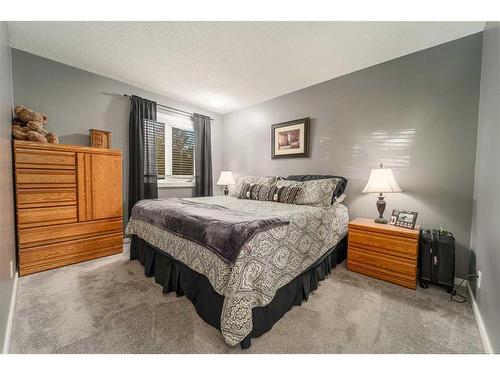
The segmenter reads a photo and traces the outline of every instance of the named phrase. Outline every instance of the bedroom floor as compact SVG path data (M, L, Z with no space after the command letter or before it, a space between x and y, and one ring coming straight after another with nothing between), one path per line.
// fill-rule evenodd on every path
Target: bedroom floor
M451 302L445 291L438 288L413 291L347 271L344 263L338 266L303 306L293 308L266 334L252 341L252 347L244 352L238 347L230 348L225 344L219 331L211 327L198 317L192 304L185 297L177 298L173 292L165 296L152 278L146 278L138 261L129 262L127 250L122 254L25 277L19 279L17 302L10 349L11 353L280 353L483 353L483 347L470 305Z

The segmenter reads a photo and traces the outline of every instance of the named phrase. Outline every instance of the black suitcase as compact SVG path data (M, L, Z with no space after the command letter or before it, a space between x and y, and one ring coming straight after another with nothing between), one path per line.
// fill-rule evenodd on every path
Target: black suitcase
M420 234L419 257L419 278L421 287L427 288L429 283L445 287L450 294L454 290L455 267L455 240L452 234L448 232L441 231L434 229L429 230L422 230Z

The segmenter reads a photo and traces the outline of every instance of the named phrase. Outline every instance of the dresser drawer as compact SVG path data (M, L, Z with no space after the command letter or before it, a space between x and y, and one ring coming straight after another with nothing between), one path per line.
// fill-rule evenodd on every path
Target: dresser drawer
M17 194L17 208L31 208L67 205L76 204L76 189L55 188L47 189L40 188L42 189L18 189Z
M417 250L418 240L385 234L381 234L373 232L357 230L358 229L349 228L348 240L349 244L358 248L362 248L394 256L408 258L406 259L416 260L417 254Z
M417 269L416 260L411 260L404 258L398 258L386 254L369 251L351 246L350 245L348 250L349 256L349 260L356 263L361 263L367 266L375 267L379 269L392 271L410 276L414 279L417 273Z
M75 223L36 227L28 228L20 228L18 232L18 243L20 249L59 242L84 238L93 235L113 234L118 234L122 235L123 231L122 219L117 219L101 220L90 222L75 222Z
M18 209L18 222L19 228L23 228L39 226L45 226L57 224L69 223L77 221L77 209L76 205L51 207L33 208L24 208Z
M16 178L17 188L21 189L24 188L39 188L62 187L76 187L76 176L75 171L68 171L62 170L58 171L52 170L24 169L20 169L16 171Z
M15 167L18 169L22 168L29 169L44 169L61 170L65 169L74 170L76 167L76 153L72 152L50 151L38 150L34 151L29 149L24 150L20 149L15 154Z
M20 270L21 276L66 265L113 254L120 253L123 251L123 242L122 233L116 234L100 235L83 239L73 240L67 241L25 249L19 250Z

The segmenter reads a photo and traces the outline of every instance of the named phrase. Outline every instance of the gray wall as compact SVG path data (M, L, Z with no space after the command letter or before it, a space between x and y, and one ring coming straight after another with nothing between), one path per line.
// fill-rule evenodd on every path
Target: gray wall
M500 300L499 296L500 276L500 171L500 150L499 146L500 132L500 23L488 23L484 33L481 88L477 148L473 214L471 248L475 255L476 265L474 270L482 271L481 289L475 288L475 297L493 348L495 352L500 353Z
M236 175L280 175L309 173L338 174L349 178L346 203L352 218L359 216L376 217L376 194L361 194L370 172L381 161L388 167L392 167L404 194L388 194L386 216L394 207L419 211L418 222L428 227L444 227L455 234L457 241L457 276L464 276L469 252L473 186L480 78L482 34L477 34L403 57L316 85L223 116L223 143L222 166ZM309 158L270 160L270 124L311 116L311 153Z
M13 104L11 64L11 57L6 22L0 22L0 151L0 254L0 351L3 346L13 289L14 281L11 277L11 262L14 262L15 268L15 243L13 195L12 166L11 135L12 108Z
M93 128L112 131L112 147L123 149L123 173L124 209L125 223L127 214L128 168L128 133L129 101L121 95L125 93L138 95L170 106L192 112L197 112L208 115L215 119L212 125L213 174L216 179L221 171L221 148L214 146L220 144L221 130L221 117L215 113L183 104L166 97L117 81L18 50L12 49L14 97L16 105L24 105L48 114L49 120L46 128L59 134L60 143L89 145L88 129ZM192 196L193 188L173 189L167 188L160 191L160 196Z

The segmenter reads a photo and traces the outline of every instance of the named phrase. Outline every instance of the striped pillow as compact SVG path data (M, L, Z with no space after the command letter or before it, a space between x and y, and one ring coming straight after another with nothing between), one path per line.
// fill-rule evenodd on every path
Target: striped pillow
M267 199L269 189L275 185L271 185L267 182L265 183L245 183L243 184L237 197L239 199L244 199L259 200L266 201Z
M249 185L257 184L261 184L268 188L275 183L277 178L275 177L248 176L244 176L239 179L237 183L234 187L230 187L230 196L233 196L239 198L242 189L245 184L251 184ZM265 196L264 191L267 189L261 188L260 191L261 197L260 195L259 200L265 200Z
M236 197L239 199L252 199L251 196L252 187L255 185L248 183L244 183L241 188L238 196Z
M279 187L275 185L270 188L267 196L267 200L277 202L288 204L294 204L296 200L297 196L300 192L301 189L299 187L289 186L285 186Z

